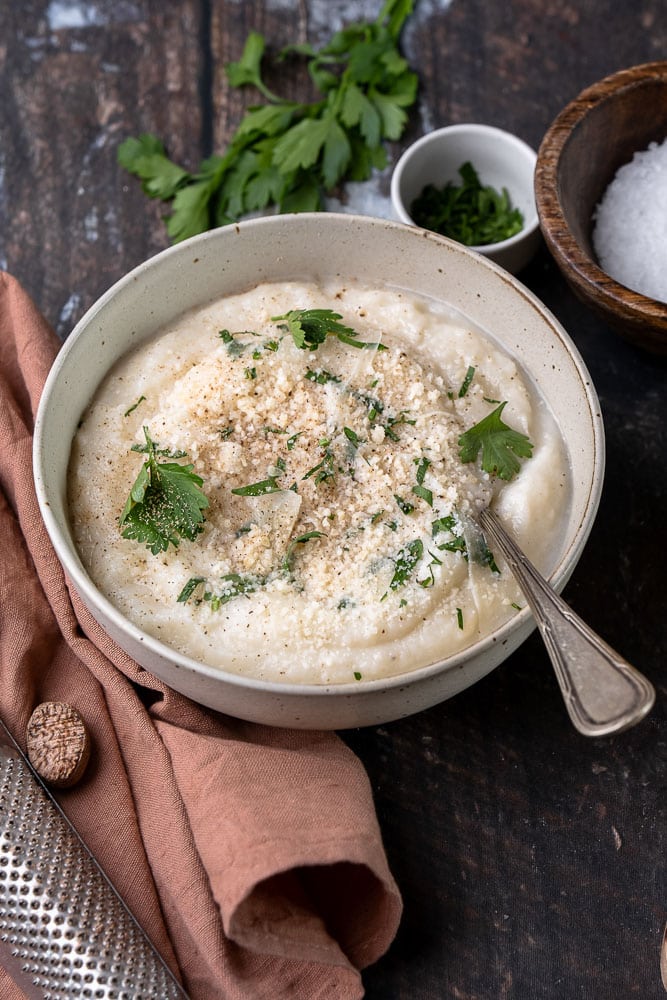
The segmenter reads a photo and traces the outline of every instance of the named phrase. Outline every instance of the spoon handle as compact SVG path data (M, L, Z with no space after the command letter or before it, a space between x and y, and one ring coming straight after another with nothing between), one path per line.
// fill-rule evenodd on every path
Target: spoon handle
M601 736L621 731L634 725L647 715L655 700L655 690L646 678L608 645L573 612L534 567L504 528L494 513L487 509L479 514L479 522L484 532L502 554L517 580L532 611L553 664L569 715L575 727L585 736Z

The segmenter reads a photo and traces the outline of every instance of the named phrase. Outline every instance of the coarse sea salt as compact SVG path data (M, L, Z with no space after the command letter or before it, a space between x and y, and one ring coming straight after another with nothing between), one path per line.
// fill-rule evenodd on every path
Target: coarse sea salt
M663 302L667 302L667 139L660 144L652 142L646 150L634 153L633 160L620 168L606 190L594 214L593 245L601 266L607 274L630 289Z

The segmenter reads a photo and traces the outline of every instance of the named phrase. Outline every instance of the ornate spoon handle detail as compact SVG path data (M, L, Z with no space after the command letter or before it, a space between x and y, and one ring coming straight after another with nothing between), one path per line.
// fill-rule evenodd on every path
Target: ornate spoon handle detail
M508 534L494 513L487 509L480 513L479 522L484 532L502 554L517 580L532 611L550 656L571 719L575 727L585 736L603 736L629 728L645 717L654 704L655 692L651 683L589 628L554 591Z

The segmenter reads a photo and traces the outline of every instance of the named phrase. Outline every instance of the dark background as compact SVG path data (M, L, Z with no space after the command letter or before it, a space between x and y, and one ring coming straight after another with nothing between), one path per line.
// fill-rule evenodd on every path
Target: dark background
M589 741L571 728L546 655L536 635L487 679L450 701L402 722L341 734L364 761L372 782L390 863L405 898L404 921L391 951L363 976L370 1000L628 1000L664 997L658 965L665 909L667 725L665 715L667 633L665 592L667 445L664 362L629 345L575 301L544 248L520 277L552 310L578 345L600 396L607 434L607 472L600 511L587 548L564 594L573 607L652 680L658 691L657 707L639 727L616 737ZM173 158L192 168L209 152L222 150L251 96L227 88L223 64L239 57L247 32L261 30L275 47L299 40L324 41L341 22L377 16L380 2L171 0L0 1L0 264L21 281L62 338L100 294L129 269L168 244L159 205L146 201L137 182L116 167L116 147L125 137L149 130L163 138ZM404 34L404 50L421 79L420 105L393 156L426 129L465 120L507 127L536 148L556 113L582 89L617 69L667 57L667 11L664 0L420 0ZM306 82L290 75L276 81L286 96L302 95ZM388 172L379 183L379 198L388 191Z

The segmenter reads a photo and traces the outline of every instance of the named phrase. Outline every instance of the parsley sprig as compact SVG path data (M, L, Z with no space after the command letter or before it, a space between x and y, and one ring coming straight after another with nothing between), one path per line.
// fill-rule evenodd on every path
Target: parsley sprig
M341 342L357 348L377 350L386 350L385 346L377 342L368 342L359 340L357 331L341 322L342 316L331 309L298 309L289 311L283 315L272 317L272 321L283 325L291 335L296 346L301 349L314 351L323 343L329 335L335 336Z
M249 34L240 60L225 67L232 87L254 86L267 102L249 109L234 133L224 154L209 156L193 174L169 160L162 141L150 133L126 139L118 149L118 163L141 180L144 193L167 203L172 211L166 221L168 235L175 242L275 204L281 212L321 210L326 195L346 181L368 179L373 169L387 166L385 142L399 140L407 120L407 111L416 100L417 78L397 48L401 29L414 7L414 0L386 0L375 22L353 24L335 33L319 51L307 44L287 47L280 57L304 58L312 81L320 95L309 104L285 100L268 89L261 73L266 41L259 32Z
M518 458L529 458L532 454L533 446L527 436L509 427L501 418L506 402L502 402L497 408L459 437L459 455L462 462L466 463L475 461L481 449L481 465L483 470L508 482L520 469Z
M170 544L177 548L182 537L192 541L203 529L203 511L209 506L209 502L202 490L203 479L192 472L193 464L182 465L176 462L160 462L156 459L159 452L151 438L148 427L143 427L147 457L132 487L119 521L123 537L144 543L154 555L167 550Z

